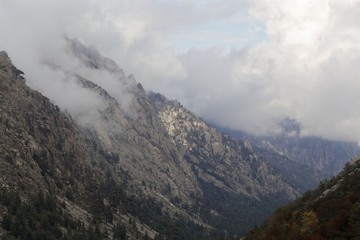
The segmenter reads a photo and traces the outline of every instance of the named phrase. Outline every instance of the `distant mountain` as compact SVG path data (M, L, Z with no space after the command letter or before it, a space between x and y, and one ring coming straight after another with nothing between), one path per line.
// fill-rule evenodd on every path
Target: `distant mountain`
M356 142L346 142L329 140L313 136L301 136L301 127L295 120L287 118L280 123L283 132L272 136L258 137L238 131L234 131L229 129L220 128L221 130L238 139L243 140L248 139L253 145L255 150L273 167L280 170L281 166L288 168L287 165L299 166L288 170L297 170L301 167L306 174L311 178L309 183L305 188L313 187L322 179L329 178L339 173L346 163L353 157L360 154L360 148ZM285 169L283 174L290 173ZM279 166L279 158L281 163ZM293 173L297 176L301 175Z
M360 177L360 162L359 158L354 158L351 162L347 164L343 171L337 176L328 181L323 181L316 190L307 192L302 198L276 211L274 215L267 221L265 225L252 231L243 239L250 240L272 239L276 240L289 239L358 239L360 235L360 185L359 181Z
M22 72L13 65L5 52L0 53L0 215L1 226L0 239L126 239L159 238L174 239L211 239L242 234L261 222L276 208L300 195L298 190L259 156L248 141L240 141L219 132L174 101L170 101L158 94L147 94L140 84L131 76L127 77L114 61L102 56L95 48L85 46L77 40L66 39L68 47L67 52L72 59L77 59L79 72L48 62L48 66L57 74L63 74L64 79L99 101L95 109L69 109L69 113L55 105L49 94L50 100L27 86ZM113 87L102 87L104 80L113 81ZM93 73L91 82L84 73ZM104 78L93 79L96 75Z

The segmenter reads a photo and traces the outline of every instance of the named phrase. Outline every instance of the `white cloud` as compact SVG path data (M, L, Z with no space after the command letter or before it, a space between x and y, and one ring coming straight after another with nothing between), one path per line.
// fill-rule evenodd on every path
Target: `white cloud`
M37 68L32 71L33 76L36 81L30 79L28 82L32 87L39 91L47 94L53 102L54 102L62 109L66 111L79 123L84 126L93 126L94 123L100 121L101 117L98 111L105 108L105 104L98 94L88 89L82 87L74 76L68 76L62 71L58 70L54 70L44 66L43 68Z
M15 0L0 0L0 27L2 34L0 48L6 50L20 68L25 71L29 79L36 77L33 68L44 58L58 58L65 63L67 59L60 53L64 47L62 36L76 37L88 44L95 45L103 54L112 58L128 73L133 73L146 89L159 91L171 98L176 98L205 118L226 126L259 134L276 132L279 119L289 116L298 120L304 126L303 133L337 139L360 140L360 129L357 125L360 119L359 73L360 52L357 46L360 40L360 23L358 19L360 0L258 0L168 1L127 0L91 1L84 0L70 1L39 0L30 2ZM108 90L113 84L108 80Z
M266 23L269 38L269 42L257 47L255 55L262 53L263 61L271 62L271 67L262 73L263 78L270 79L267 86L276 88L274 99L278 100L283 106L278 113L276 109L272 112L276 114L280 113L289 115L299 120L305 128L304 132L308 134L315 134L332 138L349 139L358 140L360 132L358 128L351 129L345 122L356 122L358 118L358 98L354 92L358 83L357 76L360 76L356 66L359 60L360 54L357 44L360 36L359 25L355 19L360 8L359 1L309 1L297 1L255 1L251 12ZM255 69L265 69L269 64L262 63L254 66ZM256 58L257 56L250 56L250 60Z

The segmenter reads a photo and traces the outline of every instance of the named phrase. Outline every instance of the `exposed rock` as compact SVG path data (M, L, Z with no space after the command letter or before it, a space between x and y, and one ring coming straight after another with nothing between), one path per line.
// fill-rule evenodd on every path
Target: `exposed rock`
M153 94L147 95L141 84L137 84L133 77L126 78L120 68L111 60L100 55L95 49L87 47L75 40L69 40L69 53L94 71L109 71L117 81L122 81L126 87L127 94L131 95L131 101L125 110L120 101L106 90L77 73L60 68L69 79L98 96L102 103L98 111L99 118L90 125L83 126L64 113L47 98L27 87L20 71L15 68L5 53L0 53L0 166L1 186L20 192L23 202L27 199L35 189L41 189L65 203L64 210L72 219L79 220L87 227L95 228L98 224L110 239L112 225L121 224L127 227L129 234L140 239L145 232L152 237L159 233L170 238L172 233L177 233L186 239L192 234L201 238L220 236L226 233L235 234L242 233L259 223L278 206L298 196L299 192L271 168L254 150L250 143L237 140L221 133L181 106L178 102L170 101L161 95Z

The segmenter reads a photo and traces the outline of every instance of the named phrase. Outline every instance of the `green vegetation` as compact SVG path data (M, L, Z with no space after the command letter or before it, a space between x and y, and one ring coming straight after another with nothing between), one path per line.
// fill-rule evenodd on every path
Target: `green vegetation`
M276 194L260 200L252 197L224 190L216 186L212 183L201 181L204 192L203 202L200 211L202 218L207 220L207 223L220 229L226 229L226 231L217 231L215 230L213 234L217 237L236 236L245 234L246 229L251 229L258 223L269 217L272 212L278 207L288 202L288 200L285 194ZM263 210L265 209L269 210L266 212Z
M265 225L250 232L245 239L250 240L260 240L264 239L271 240L294 239L303 240L311 239L316 240L335 239L339 240L346 239L359 239L360 233L360 162L352 165L348 164L340 175L328 181L322 182L317 190L305 193L303 197L295 202L285 207L278 209L272 217L267 221Z
M126 238L126 228L124 226L120 225L116 225L114 228L113 233L114 231L113 235L113 238L116 240L125 240Z
M2 217L1 226L6 232L2 239L7 240L25 239L28 240L49 240L56 239L65 240L69 239L92 240L103 239L102 233L97 229L86 229L83 224L70 219L59 206L59 202L52 196L41 192L32 196L25 202L20 200L19 194L17 193L5 190L0 190L0 204L5 208L5 213Z
M150 198L144 199L137 199L129 196L123 191L123 187L110 178L107 178L105 182L97 186L95 182L88 181L88 192L92 191L91 199L95 199L90 207L90 211L94 217L94 222L100 222L101 220L112 221L112 212L115 212L117 207L123 211L137 217L141 222L146 224L159 233L156 237L156 239L162 239L177 240L183 239L185 240L214 239L215 237L203 227L198 225L191 221L184 220L184 217L177 215L171 216L166 212L162 210L163 205L154 199ZM127 229L121 225L115 225L114 230L113 239L126 239L126 235ZM129 225L132 226L129 232L137 233L135 221L130 219ZM101 199L106 198L109 202L106 207ZM144 239L148 238L148 236L144 235Z

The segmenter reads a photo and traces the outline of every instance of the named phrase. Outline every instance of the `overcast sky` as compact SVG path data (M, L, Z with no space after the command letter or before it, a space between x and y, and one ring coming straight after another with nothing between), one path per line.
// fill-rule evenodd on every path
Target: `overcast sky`
M146 89L160 92L169 98L177 99L188 108L204 118L221 125L258 134L268 134L276 131L278 122L286 116L296 119L303 126L303 133L341 140L360 140L360 0L196 0L34 0L30 1L16 0L0 0L0 49L7 51L15 64L24 71L29 79L39 77L33 69L45 58L56 57L63 47L63 37L77 38L86 44L96 46L102 54L115 60L127 75L133 73ZM43 84L52 79L42 79Z

